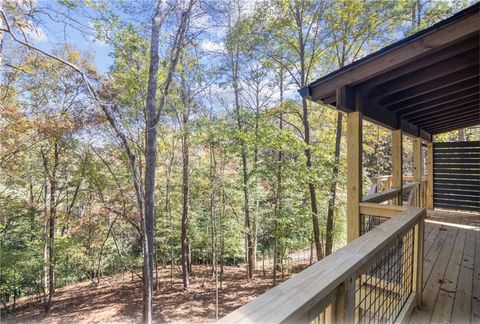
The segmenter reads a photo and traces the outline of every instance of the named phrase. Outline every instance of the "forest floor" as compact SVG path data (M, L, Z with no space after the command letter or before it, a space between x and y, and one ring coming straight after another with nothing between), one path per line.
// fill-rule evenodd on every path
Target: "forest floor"
M51 309L48 314L43 312L43 304L32 296L20 298L17 302L15 312L2 320L6 323L42 322L47 323L73 322L94 323L114 322L131 323L140 322L142 305L141 281L138 277L126 272L108 277L102 277L98 286L89 281L70 285L57 289L54 295ZM215 295L214 288L215 282L211 274L211 266L193 266L193 275L191 279L191 288L187 291L183 290L181 275L178 269L174 269L173 281L171 280L170 269L159 268L160 280L160 289L154 291L154 320L165 322L184 322L188 323L211 322L215 321ZM253 279L247 282L244 268L234 267L224 267L223 286L219 296L219 319L266 291L272 287L272 275L268 271L265 278L262 271L256 271ZM296 262L292 271L297 272L303 269L308 265L308 261ZM287 274L283 280L289 279Z

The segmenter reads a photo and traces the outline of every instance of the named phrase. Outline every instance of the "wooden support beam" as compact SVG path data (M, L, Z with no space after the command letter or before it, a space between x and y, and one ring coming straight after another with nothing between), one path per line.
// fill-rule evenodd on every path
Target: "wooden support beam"
M352 277L339 285L337 289L335 304L334 308L335 310L334 323L342 324L349 323L353 323L355 320L355 289L356 291L355 283L355 279Z
M403 181L403 152L402 133L402 129L392 130L392 184L393 188L398 189L399 192L395 201L397 205L402 205Z
M413 291L415 292L417 300L417 306L421 308L422 298L423 270L424 244L424 222L425 212L422 217L415 227L414 234L414 247L413 280Z
M428 185L427 194L427 201L426 203L427 209L433 210L434 206L433 201L434 194L433 189L434 172L433 159L433 144L434 143L431 142L427 143L427 174L428 178L427 187Z
M359 205L362 199L362 113L358 111L347 113L347 242L350 242L357 238L360 234L360 209Z
M414 137L418 137L419 135L419 130L418 126L415 125L403 119L402 119L400 123L400 127L404 135L408 135Z
M341 87L336 90L336 108L345 112L351 112L356 110L355 107L355 97L354 90L352 87L348 86L343 86Z
M422 139L418 137L413 139L413 168L414 180L420 184L417 188L415 193L416 207L422 207L421 195L420 191L422 181L423 169L422 167L423 163L421 140Z
M361 110L363 114L363 118L376 124L385 127L389 129L397 129L401 128L405 134L407 134L416 137L420 136L427 141L431 141L431 134L400 117L394 112L389 111L368 98L362 97L360 101Z

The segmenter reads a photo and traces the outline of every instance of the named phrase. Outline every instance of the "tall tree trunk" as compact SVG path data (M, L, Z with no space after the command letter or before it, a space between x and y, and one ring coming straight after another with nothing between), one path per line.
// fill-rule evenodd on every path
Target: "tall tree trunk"
M311 209L312 223L314 240L316 251L317 260L321 260L323 258L323 254L322 243L320 237L320 230L318 218L318 206L316 194L316 190L315 186L313 182L308 183L310 197ZM312 169L312 164L311 151L309 147L310 143L310 129L308 115L308 107L306 99L302 99L303 114L304 134L304 140L307 147L305 150L306 162L307 168Z
M189 207L189 194L190 190L189 185L189 158L188 137L186 129L188 121L184 113L183 125L184 123L184 135L182 139L182 183L183 205L182 219L181 232L181 253L182 273L183 285L184 289L189 289L189 268L188 261L189 257L188 250L188 239Z
M466 135L465 130L466 129L462 128L458 130L458 141L466 141Z
M162 9L162 2L159 0L157 4L155 13L152 19L152 25L150 49L150 58L149 73L146 102L145 161L144 206L143 234L142 239L144 263L143 266L143 298L142 321L147 324L152 322L153 302L153 293L154 235L155 213L155 179L156 167L157 145L157 127L156 123L157 113L156 104L158 76L159 54L159 43Z
M339 169L340 151L341 143L342 125L342 121L343 117L342 113L338 112L337 118L336 135L335 146L334 159L335 159L333 168L332 173L332 180L330 188L330 195L327 214L326 234L325 251L325 255L328 255L332 253L333 245L334 215L334 211L336 196L336 190L337 186Z
M214 291L215 289L215 319L218 320L219 310L219 287L218 264L218 241L217 222L217 218L215 212L215 186L216 174L217 166L216 168L215 146L212 142L210 145L210 172L209 176L210 180L210 212L212 232L212 255L213 277L215 284Z
M246 145L242 140L241 147L242 175L244 203L245 227L246 233L245 242L247 270L247 279L251 279L253 276L253 247L252 230L250 214L248 184L249 180L248 171L247 150ZM240 101L240 91L238 82L239 58L238 47L232 58L232 87L234 91L235 103L235 113L237 121L238 131L243 133L243 122L241 114Z
M277 174L277 189L274 210L274 237L273 260L273 285L276 285L277 270L278 246L278 220L281 215L282 209L282 186L283 176L282 172L283 160L283 150L279 149L277 154L277 161L278 165ZM280 93L280 104L284 103L283 102L283 67L280 67L280 83L279 87ZM281 109L279 119L279 128L281 132L283 129L283 111Z
M46 308L47 301L48 281L48 232L49 217L48 210L48 168L45 168L44 173L44 198L43 196L44 202L44 226L43 231L44 229L43 254L43 276L42 280L43 284L42 286L43 290L43 301ZM42 154L44 161L44 165L46 165L46 158L42 150Z
M2 61L3 55L2 57L3 51L3 46L4 32L2 31L0 31L0 72L2 71L3 63L3 59ZM4 6L4 0L0 0L0 10L2 10L3 12ZM0 29L2 29L4 24L4 20L2 19L0 19ZM3 74L0 73L2 76Z
M29 198L29 202L30 206L29 210L30 218L30 242L33 242L35 238L34 232L35 224L35 220L36 210L34 206L34 200L33 183L33 179L31 179L29 186L29 194L30 192Z
M254 248L253 250L252 228L251 224L249 204L248 183L248 175L247 156L246 149L243 143L241 152L242 160L243 189L244 199L245 225L246 231L247 231L246 238L246 243L247 265L248 269L247 274L248 279L251 279L253 276L253 256Z
M54 269L55 265L55 234L56 216L57 208L56 203L57 177L57 171L59 159L59 150L57 140L54 145L54 154L53 165L51 170L50 179L50 199L49 222L49 240L48 238L49 246L49 261L48 265L49 271L49 289L48 298L47 302L45 306L45 311L50 312L52 297L55 290L55 273Z
M170 247L170 252L169 250L170 258L170 282L173 286L173 280L174 258L174 246L172 237L173 229L173 218L170 201L171 175L171 170L173 162L173 157L170 163L166 167L166 188L165 207L165 211L168 216L169 220L169 236L168 240Z
M300 82L299 86L302 87L306 86L308 81L308 73L305 62L306 62L306 46L305 42L303 20L302 21L303 13L301 6L299 2L296 2L294 12L298 35L300 70ZM315 184L309 181L308 185L310 198L311 210L313 233L316 250L317 261L323 258L323 250L320 235L320 231L318 217L318 207ZM306 161L306 165L308 169L312 169L312 161L310 145L310 129L308 113L308 106L306 98L302 98L302 118L304 129L304 141L306 145L305 151Z

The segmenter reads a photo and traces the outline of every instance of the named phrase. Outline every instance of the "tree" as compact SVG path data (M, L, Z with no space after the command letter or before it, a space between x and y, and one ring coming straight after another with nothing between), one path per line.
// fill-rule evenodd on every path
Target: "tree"
M143 322L151 323L152 319L153 267L153 244L155 217L155 174L156 160L157 126L168 95L176 68L195 0L191 0L181 12L178 25L170 55L170 64L168 68L166 77L163 83L161 95L157 104L158 67L159 63L159 42L160 30L165 17L163 2L159 0L156 4L151 26L150 63L146 101L145 140L146 144L145 161L145 184L142 190L141 178L138 173L137 160L125 135L113 111L114 105L103 101L90 81L87 74L75 64L54 54L49 53L17 37L11 28L5 13L1 11L4 27L2 31L8 33L14 41L49 58L66 65L75 71L80 75L91 98L104 112L111 126L120 140L126 152L130 162L142 227L142 236L144 260L144 285Z
M313 69L318 62L319 58L323 51L322 47L326 45L322 41L322 24L327 2L321 1L295 0L289 2L271 1L262 8L257 17L266 15L266 25L260 26L265 31L259 31L258 35L262 40L263 45L256 48L262 53L282 66L297 87L301 88L309 83ZM317 260L323 259L323 252L318 215L317 191L315 181L311 180L308 183L308 192L310 203L313 234L316 250ZM308 105L306 99L302 99L302 112L301 116L303 131L302 137L305 143L305 162L307 169L313 173L313 167L311 143L311 134Z

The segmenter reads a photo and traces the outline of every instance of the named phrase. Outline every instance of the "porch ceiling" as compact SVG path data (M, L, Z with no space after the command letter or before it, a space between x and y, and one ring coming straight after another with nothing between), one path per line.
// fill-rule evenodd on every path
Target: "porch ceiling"
M430 140L431 135L480 124L480 97L479 42L480 20L479 13L480 5L478 3L447 19L325 76L299 90L300 94L310 100L331 105L345 112L361 110L365 118L392 129L402 128L408 134Z

